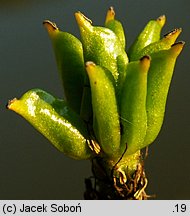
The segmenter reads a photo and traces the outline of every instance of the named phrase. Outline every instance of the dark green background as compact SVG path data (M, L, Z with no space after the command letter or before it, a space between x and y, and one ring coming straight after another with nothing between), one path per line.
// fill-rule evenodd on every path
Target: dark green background
M149 20L163 14L167 15L167 22L163 30L164 34L177 27L183 27L183 32L179 39L186 41L185 49L178 58L168 100L165 121L162 130L155 142L150 148L149 155L145 163L146 171L149 179L148 194L156 194L156 199L190 199L190 120L189 116L190 104L189 86L190 74L190 52L189 48L190 34L190 4L188 0L141 0L105 1L43 0L10 0L0 1L0 122L0 199L83 199L84 178L91 175L89 161L76 161L66 157L51 146L48 141L19 116L12 112L5 109L5 105L9 99L20 96L29 89L39 87L61 98L63 93L48 35L42 25L42 20L47 19L56 22L60 29L67 31L79 36L78 28L74 16L74 12L80 10L90 18L95 25L103 25L106 12L109 6L114 6L118 20L122 20L127 36L127 45L131 44L138 33Z

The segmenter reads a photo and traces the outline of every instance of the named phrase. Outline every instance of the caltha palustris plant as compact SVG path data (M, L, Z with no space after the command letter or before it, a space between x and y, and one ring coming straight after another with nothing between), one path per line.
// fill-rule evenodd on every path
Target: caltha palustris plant
M74 14L79 27L81 36L81 41L71 34L59 30L55 23L45 20L43 23L48 33L52 43L60 75L62 79L64 90L64 99L59 99L40 89L33 89L28 91L19 99L10 100L7 107L24 117L28 121L52 143L55 147L66 155L77 160L91 160L93 177L85 179L86 187L84 199L148 199L145 190L148 182L144 170L144 155L142 150L154 141L160 131L163 121L167 96L176 60L183 48L184 42L174 43L181 32L180 28L172 31L160 39L161 30L165 23L165 16L161 16L157 19L149 21L145 27L128 50L126 54L126 41L122 24L115 18L115 11L111 7L106 14L105 27L93 26L91 21L79 12Z

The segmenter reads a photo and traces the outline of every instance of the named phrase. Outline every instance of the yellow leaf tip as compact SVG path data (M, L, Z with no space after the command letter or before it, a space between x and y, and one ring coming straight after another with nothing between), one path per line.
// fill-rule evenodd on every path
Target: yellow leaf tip
M140 60L141 61L147 61L148 60L149 61L151 59L149 55L147 55L143 56Z
M185 42L184 41L180 41L175 43L171 46L181 45L179 46L184 46L185 44Z
M113 7L112 6L108 9L105 22L106 24L110 21L115 19L115 12Z
M171 46L171 50L174 52L178 55L180 54L185 44L185 42L184 41L180 41L175 43Z
M92 21L79 11L75 13L75 18L79 26L80 27L88 29L92 27Z
M172 31L165 35L164 36L162 40L165 41L166 41L167 44L169 41L169 45L170 43L171 45L175 43L176 40L179 36L182 31L182 28L177 28L173 30Z
M160 25L162 28L165 24L166 20L166 16L164 15L162 15L158 17L157 20L157 21Z
M164 38L168 38L175 37L177 38L182 31L182 28L177 28L164 35Z
M143 56L140 60L140 64L142 65L143 69L143 71L148 72L149 66L150 68L151 57L147 55Z
M48 20L44 20L43 23L44 27L47 29L48 33L52 33L58 30L59 30L55 23L52 22Z
M7 109L12 110L12 105L15 104L13 103L19 99L15 98L13 99L8 101L7 105L6 106Z
M87 63L86 61L85 67L86 65L86 70L88 74L88 75L93 73L96 69L94 68L96 68L96 64L94 62L90 61L88 61Z
M85 66L86 64L86 67L90 67L93 66L93 67L97 65L93 62L91 61L87 61L89 62L86 62Z

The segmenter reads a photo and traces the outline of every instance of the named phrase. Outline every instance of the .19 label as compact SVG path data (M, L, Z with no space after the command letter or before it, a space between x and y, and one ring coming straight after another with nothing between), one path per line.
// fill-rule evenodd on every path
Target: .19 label
M180 212L184 212L182 213L186 212L187 209L186 204L176 204L175 206L175 210L172 212L178 212L176 213Z

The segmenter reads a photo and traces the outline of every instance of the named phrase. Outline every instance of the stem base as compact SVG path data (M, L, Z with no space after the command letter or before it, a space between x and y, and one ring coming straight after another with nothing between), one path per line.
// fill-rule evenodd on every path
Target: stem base
M144 163L142 157L138 157L138 160L134 160L133 169L135 168L132 173L130 167L126 164L124 169L123 159L119 162L113 166L111 170L108 169L107 165L111 163L106 161L106 163L100 158L94 158L92 161L92 170L93 176L85 179L86 190L84 194L84 199L91 200L147 200L148 196L145 191L148 181L146 177L144 167ZM123 169L125 172L123 177ZM135 162L137 166L134 166ZM128 169L131 172L127 172ZM122 168L122 173L121 171Z

